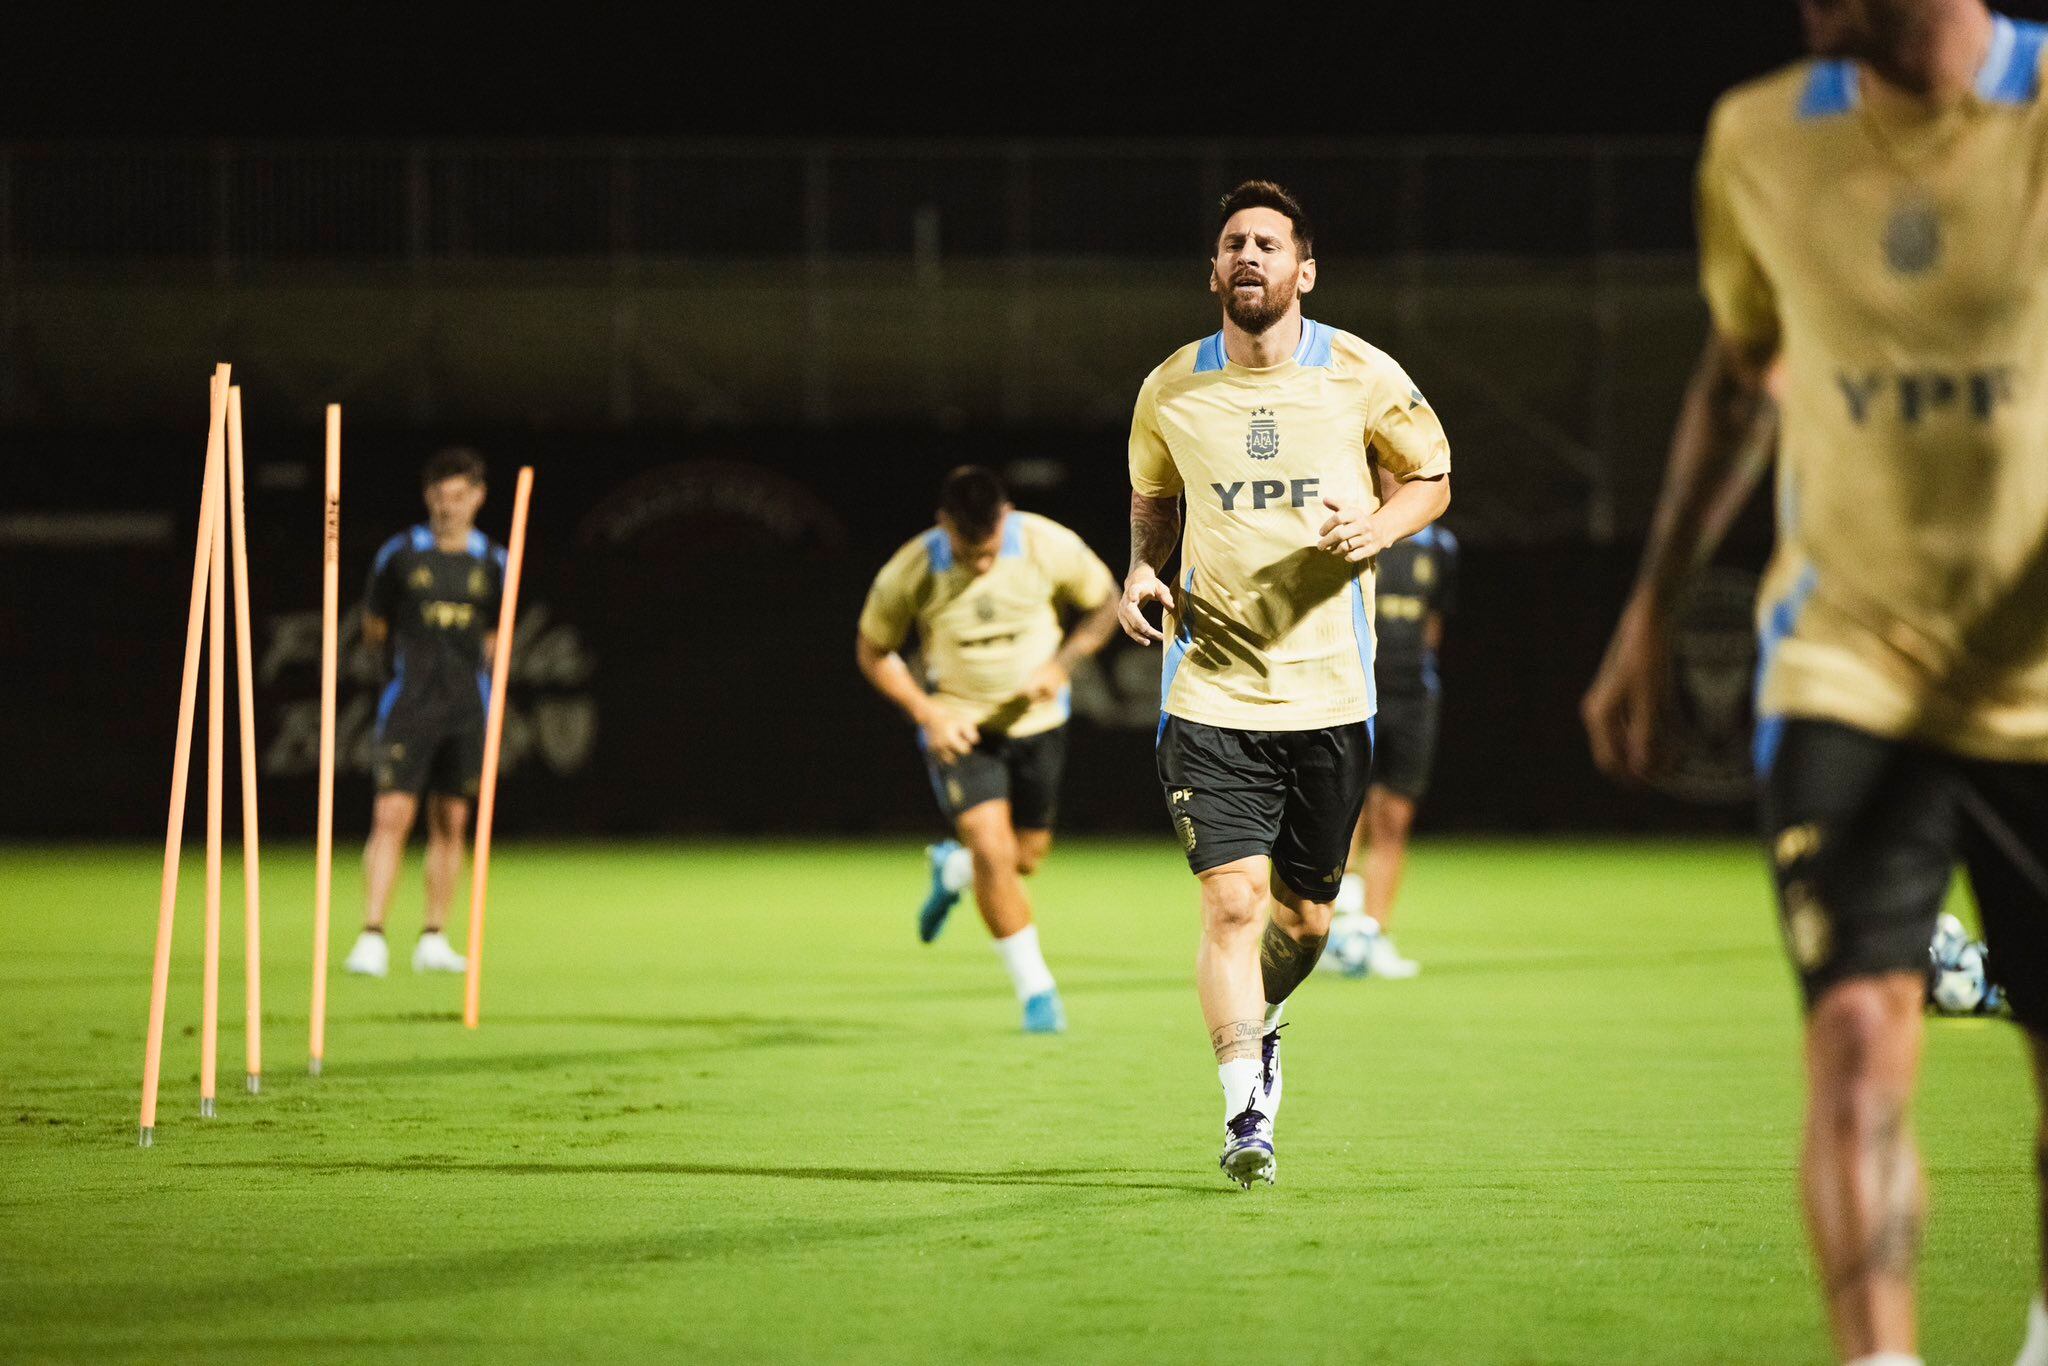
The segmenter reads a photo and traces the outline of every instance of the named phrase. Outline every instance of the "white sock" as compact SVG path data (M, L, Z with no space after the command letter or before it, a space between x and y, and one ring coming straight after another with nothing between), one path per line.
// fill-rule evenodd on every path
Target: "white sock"
M1365 909L1365 884L1362 875L1348 872L1343 878L1334 905L1335 915L1363 914Z
M1225 1097L1225 1118L1227 1122L1242 1112L1262 1094L1263 1081L1261 1061L1256 1057L1220 1063L1218 1070Z
M947 892L957 893L971 885L973 874L973 859L971 851L964 847L958 847L948 855L940 871L940 882Z
M2037 1296L2030 1304L2028 1314L2028 1324L2025 1342L2015 1362L2015 1366L2048 1366L2048 1308L2041 1297Z
M1266 1005L1264 1019L1264 1033L1270 1034L1276 1029L1284 1009L1284 1002L1276 1004L1270 1003Z
M1886 1352L1869 1354L1845 1363L1845 1366L1924 1366L1921 1357L1907 1353Z
M1055 981L1042 957L1035 923L1007 937L993 941L1011 977L1019 1002L1055 989Z

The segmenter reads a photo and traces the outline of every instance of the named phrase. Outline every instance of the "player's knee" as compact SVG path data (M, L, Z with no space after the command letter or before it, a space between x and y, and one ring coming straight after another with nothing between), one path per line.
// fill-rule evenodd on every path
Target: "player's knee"
M1042 839L1023 838L1017 842L1016 870L1020 875L1028 877L1035 873L1044 860L1049 847L1049 842Z
M468 803L460 801L445 801L434 804L429 815L430 835L436 839L461 841L466 833L468 821Z
M999 870L1014 870L1020 861L1019 845L1013 833L1004 825L993 822L969 825L963 821L961 831L962 839L970 851L978 874Z
M1219 873L1204 879L1202 901L1205 931L1212 937L1228 938L1257 932L1262 926L1267 898L1265 888L1249 876L1235 873Z
M388 794L374 802L372 817L372 833L377 836L404 839L410 832L416 816L416 802L402 794Z
M1909 1093L1915 1048L1911 1037L1918 1024L1919 999L1911 984L1875 978L1857 978L1833 985L1813 1004L1807 1023L1810 1049L1817 1064L1813 1069L1814 1105L1820 1114L1853 1124L1869 1107Z

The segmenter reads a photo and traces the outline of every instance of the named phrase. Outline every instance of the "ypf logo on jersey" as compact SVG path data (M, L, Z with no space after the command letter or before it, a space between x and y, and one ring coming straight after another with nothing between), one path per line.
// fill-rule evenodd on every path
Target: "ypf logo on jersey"
M1246 453L1253 460L1270 460L1276 458L1279 452L1279 437L1277 422L1268 408L1260 407L1253 411L1246 438Z

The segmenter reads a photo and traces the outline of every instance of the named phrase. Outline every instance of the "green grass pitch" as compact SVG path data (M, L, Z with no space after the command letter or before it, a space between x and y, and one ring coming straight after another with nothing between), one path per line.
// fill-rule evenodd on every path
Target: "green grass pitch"
M157 1147L134 1146L157 876L153 850L0 850L0 1359L245 1362L624 1361L1735 1363L1829 1361L1793 1196L1799 1089L1794 1003L1755 854L1742 845L1424 843L1414 863L1400 942L1427 970L1408 984L1311 979L1291 1007L1278 1187L1239 1193L1216 1170L1221 1103L1193 991L1194 893L1173 843L1068 841L1035 882L1045 944L1072 1016L1065 1038L1023 1038L1005 980L970 907L927 949L911 929L924 878L915 845L506 846L497 857L483 1030L462 1030L458 978L415 979L403 966L418 916L416 857L394 916L394 977L375 983L339 975L361 902L353 854L339 861L327 1076L305 1076L311 859L288 847L267 856L266 1094L241 1094L239 870L228 864L220 1119L197 1119L199 869L187 858ZM1932 1026L1919 1119L1934 1192L1922 1298L1929 1361L2004 1364L2016 1349L2034 1266L2030 1098L2012 1028L1968 1020Z

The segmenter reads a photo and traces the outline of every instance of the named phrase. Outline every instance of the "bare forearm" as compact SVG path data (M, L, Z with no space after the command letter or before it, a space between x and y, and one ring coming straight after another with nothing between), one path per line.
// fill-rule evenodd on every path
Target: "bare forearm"
M1083 660L1100 651L1116 631L1118 599L1111 597L1076 624L1066 637L1056 656L1058 662L1069 674Z
M1414 479L1398 484L1372 516L1371 521L1383 544L1391 544L1413 535L1437 520L1450 505L1450 485L1448 475L1434 478Z
M863 639L857 643L857 664L862 674L875 690L899 708L913 723L922 725L930 702L929 694L922 688L901 656L893 651L880 651Z
M1131 552L1129 570L1134 572L1143 567L1158 573L1170 560L1178 540L1181 522L1178 498L1154 498L1134 491L1131 496L1130 511Z
M1753 481L1761 467L1753 464L1746 475L1743 456L1755 446L1759 422L1769 420L1770 408L1763 391L1761 369L1716 338L1710 341L1688 388L1672 440L1665 481L1658 500L1635 589L1637 597L1659 609L1669 605L1703 557L1708 554L1733 517L1745 479Z

